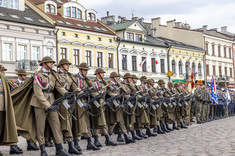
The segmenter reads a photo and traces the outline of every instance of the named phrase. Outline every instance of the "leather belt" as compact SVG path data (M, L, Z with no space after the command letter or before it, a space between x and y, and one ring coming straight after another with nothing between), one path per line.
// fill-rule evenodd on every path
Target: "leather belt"
M43 93L47 93L48 94L53 93L53 90L42 90Z

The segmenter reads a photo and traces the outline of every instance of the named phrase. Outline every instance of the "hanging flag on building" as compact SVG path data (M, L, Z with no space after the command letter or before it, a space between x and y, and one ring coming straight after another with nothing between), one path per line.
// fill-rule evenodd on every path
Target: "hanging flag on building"
M188 84L188 89L187 89L190 94L193 90L195 86L194 77L193 73L191 70L191 76L190 74L188 78L188 82L187 86Z
M140 67L146 62L147 58L146 59L142 61L139 65Z
M212 74L211 88L212 99L216 102L215 103L219 104L218 103L218 100L216 92L216 83L213 75Z

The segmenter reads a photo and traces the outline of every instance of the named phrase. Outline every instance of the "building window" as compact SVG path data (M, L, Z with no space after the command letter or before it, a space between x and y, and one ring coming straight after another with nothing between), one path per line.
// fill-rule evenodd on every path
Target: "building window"
M127 55L122 55L122 68L123 70L127 70Z
M217 66L213 65L213 75L216 76L216 67Z
M61 35L64 36L67 34L64 32L62 32Z
M112 39L109 39L109 43L112 43Z
M232 68L230 68L230 78L234 77L233 76Z
M74 34L74 37L77 38L78 38L78 34Z
M90 36L87 36L87 40L90 40Z
M165 60L163 59L160 60L161 66L161 73L165 73Z
M221 46L218 45L218 56L221 57Z
M113 55L114 54L110 53L108 55L108 68L113 68L114 67L113 64Z
M96 17L95 19L95 14L93 13L89 13L88 16L88 20L93 21L95 21Z
M132 40L133 42L134 38L134 34L132 33L127 33L127 40Z
M179 74L183 74L182 68L183 70L182 65L182 61L179 61Z
M3 46L2 60L7 61L12 61L13 60L12 55L13 57L13 53L12 49L13 51L12 44L10 43L4 43Z
M12 9L18 9L18 0L11 0L11 1L10 5Z
M17 60L25 60L26 52L26 45L18 45L17 56Z
M208 77L210 75L209 66L207 63L206 68L206 73Z
M25 31L25 28L21 27L20 26L20 31L23 32Z
M102 38L100 37L98 37L98 41L102 41Z
M206 54L208 54L208 43L206 43L205 48Z
M102 52L98 52L97 55L97 66L99 67L103 67L103 53Z
M223 68L225 69L225 76L227 76L227 67Z
M81 19L82 18L82 14L81 10L77 9L79 8L73 7L67 7L66 10L66 16L68 17Z
M194 61L192 64L192 71L194 75L196 71L195 65ZM187 71L187 73L188 73L188 72Z
M132 69L133 71L137 71L137 57L136 56L132 56Z
M216 45L212 44L212 56L215 56L215 46Z
M229 58L232 58L232 52L230 47L229 50Z
M51 13L55 14L55 6L51 4L47 4L46 7L46 11L47 13Z
M52 58L52 56L53 48L46 48L46 50L44 56L48 56Z
M80 58L79 60L80 54L79 56L80 52L79 49L74 49L73 52L73 61L74 65L79 65L79 62Z
M136 37L136 41L142 41L142 35L140 34L136 34L135 37Z
M91 66L91 51L86 51L86 62L88 66Z
M31 61L32 60L38 60L39 59L39 55L40 47L33 46L32 49Z
M5 25L4 27L7 31L8 29L9 31L10 27L9 25Z
M67 57L66 58L67 54L67 48L60 48L60 59L66 59Z
M224 58L228 57L227 56L227 51L225 46L224 48Z
M176 72L175 60L172 60L172 71L174 75Z
M146 58L147 57L142 57L142 62L144 61L143 65L142 63L142 70L143 72L147 72L147 61ZM145 60L146 60L145 62L144 59Z
M152 73L153 71L155 74L156 70L156 62L155 64L156 59L155 58L151 58L152 69Z
M39 32L40 31L36 29L35 28L34 33L38 34Z
M200 63L198 65L198 72L199 76L202 76L202 67Z
M223 67L219 66L219 75L221 79L222 77L222 68Z
M186 75L190 73L189 72L190 65L189 61L186 61L185 68L185 73Z
M6 0L0 0L0 7L6 7Z

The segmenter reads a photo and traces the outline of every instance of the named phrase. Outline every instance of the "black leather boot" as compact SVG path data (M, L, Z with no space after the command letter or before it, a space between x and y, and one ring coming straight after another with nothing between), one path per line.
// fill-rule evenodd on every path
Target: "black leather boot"
M164 134L166 133L162 130L161 126L157 126L157 133L160 134Z
M87 146L87 150L100 150L99 146L98 148L92 141L90 136L88 139L87 137L87 142L88 142Z
M173 129L176 130L180 130L176 125L175 121L174 123L173 121Z
M28 141L27 139L27 151L32 151L30 150L36 151L34 150L39 150L39 149L36 143L35 143L31 141Z
M94 135L94 143L96 147L102 147L102 145L99 141L98 138L100 137L98 135Z
M45 147L53 147L55 145L50 141L49 141L45 143Z
M147 139L148 137L148 136L144 134L142 130L140 130L140 133L142 138Z
M10 152L8 153L13 154L23 154L23 152L17 145L14 145L10 146Z
M79 145L79 141L76 137L74 140L74 147L75 147L77 151L82 151L81 147Z
M122 133L120 132L118 132L117 142L125 142L125 141L122 137Z
M174 130L170 128L168 123L166 123L166 127L169 131L173 131Z
M68 141L68 148L69 146L68 152L71 154L77 155L81 155L82 153L82 152L77 150L74 145L74 142L72 141Z
M2 156L1 150L0 152L0 156Z
M42 144L41 146L40 144L41 156L48 156L48 155L45 148L45 144Z
M105 135L106 141L105 140L106 146L111 146L109 145L113 146L117 146L117 143L111 140L113 139L109 136L111 135Z
M86 140L86 139L85 135L82 135L81 138L81 140Z
M150 128L147 128L146 130L146 134L148 137L157 136L157 134L153 133Z
M167 129L165 124L162 124L162 129L164 132L168 133L171 132Z
M122 134L124 135L125 141L126 144L133 143L137 142L136 141L130 138L130 136L126 133Z
M189 128L182 122L180 122L180 127L183 128Z
M70 154L65 150L64 145L65 144L61 143L59 144L55 144L56 150L56 155L61 156L72 156L74 155Z
M136 131L134 130L132 131L131 132L133 141L134 140L142 140L143 138L136 135Z

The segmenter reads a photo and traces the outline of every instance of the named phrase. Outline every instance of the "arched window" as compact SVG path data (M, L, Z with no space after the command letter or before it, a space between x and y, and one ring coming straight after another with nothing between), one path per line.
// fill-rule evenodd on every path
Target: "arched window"
M82 19L82 11L75 7L67 7L66 10L66 16L68 17Z
M182 61L179 61L179 74L183 74L182 67Z
M194 75L196 71L195 67L195 63L193 61L192 66L192 71Z
M89 13L88 16L88 20L95 21L95 14L93 13Z
M185 67L185 71L186 75L190 73L189 72L190 65L189 61L186 61Z
M202 68L200 62L198 65L198 72L199 76L202 76Z
M55 6L51 4L47 4L46 7L46 11L47 13L51 13L55 14L56 10L55 12Z
M174 75L176 73L175 60L172 60L172 71Z

